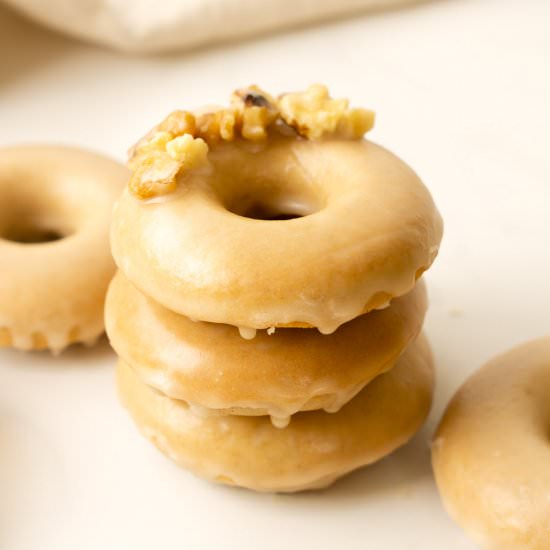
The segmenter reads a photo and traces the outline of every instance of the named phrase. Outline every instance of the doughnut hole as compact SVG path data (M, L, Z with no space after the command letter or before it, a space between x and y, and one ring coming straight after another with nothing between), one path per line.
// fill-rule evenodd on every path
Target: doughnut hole
M260 183L258 184L249 184L247 185L256 189L252 191L233 198L226 207L229 211L242 217L258 220L273 221L289 220L304 217L317 212L319 208L314 199L310 197L308 198L290 194L265 192L265 186Z
M278 144L259 150L248 149L246 145L237 143L217 148L211 155L211 162L214 169L210 180L210 184L224 208L232 213L245 218L267 221L285 221L309 216L318 212L326 206L327 198L317 179L307 172L296 159L285 156L283 162Z
M0 239L22 244L36 244L49 243L62 240L75 232L78 220L78 212L80 208L74 209L51 193L42 192L32 192L28 189L23 189L15 184L11 189L3 191L0 203L7 205L0 220Z
M41 227L34 224L25 225L27 224L14 224L7 229L2 235L2 239L23 244L30 244L47 243L60 240L66 236L56 230L45 227Z

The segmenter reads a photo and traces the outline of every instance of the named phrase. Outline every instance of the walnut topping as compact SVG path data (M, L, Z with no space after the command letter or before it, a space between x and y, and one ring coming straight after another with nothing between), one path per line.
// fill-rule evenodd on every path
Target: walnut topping
M359 139L374 125L374 112L364 109L350 109L347 99L331 99L326 86L312 85L304 92L286 94L276 99L255 85L234 91L230 106L199 114L186 111L174 111L140 141L130 152L129 165L133 172L129 186L132 193L142 199L170 193L176 188L178 176L206 164L209 147L221 141L232 141L239 138L254 141L266 140L271 134L292 139L297 134L304 138L315 140L327 137L346 139Z
M346 139L359 139L367 132L373 128L375 119L375 115L373 111L361 108L355 108L347 110L339 121L336 130L336 135Z
M196 135L201 137L208 143L214 143L220 140L231 141L235 138L235 133L238 120L238 114L232 109L221 109L216 111L204 113L198 116L196 121L197 127Z
M247 105L242 112L241 134L246 139L254 141L265 139L267 136L267 129L275 120L278 117L265 107L254 106L248 107Z
M207 160L208 146L202 138L194 138L190 133L175 137L169 132L155 132L149 141L137 147L135 154L131 161L131 166L134 170L129 186L131 192L139 198L144 199L166 194L175 190L177 183L177 176L183 170L187 171L206 164Z
M196 130L195 114L185 111L178 111L173 112L162 121L158 128L159 131L169 132L175 136L179 136L186 134L194 135Z
M351 139L361 138L374 125L374 113L365 109L349 109L349 102L345 99L333 99L329 96L328 89L321 85L312 85L305 92L285 94L279 98L278 104L282 119L302 136L314 140L329 136Z
M141 161L136 166L129 183L129 189L135 196L141 199L145 199L169 193L175 190L176 186L176 177L180 168L180 164L165 153L160 152L157 152L139 159Z
M266 98L266 97L258 93L252 92L248 92L244 95L243 100L247 107L253 106L260 107L268 107L269 103Z
M159 131L156 128L143 138L130 150L129 155L128 164L131 169L135 170L141 162L142 159L148 156L156 151L160 151L164 150L166 143L174 137L172 133Z
M231 104L236 105L243 104L247 107L264 107L277 112L276 101L272 96L255 85L248 86L250 87L239 89L234 91L231 97Z
M258 87L253 85L247 88L237 90L232 94L231 101L232 106L236 109L240 131L243 138L253 141L258 141L267 138L268 128L276 121L279 116L279 112L274 98L262 90Z
M196 129L195 117L192 113L184 111L174 111L167 116L160 124L155 127L131 148L128 153L128 164L131 169L135 169L140 162L140 160L148 151L157 150L162 150L166 143L170 140L185 133L195 135Z
M195 138L189 134L184 134L173 139L166 144L166 150L170 157L177 161L183 166L190 169L205 165L207 161L208 145L202 138Z

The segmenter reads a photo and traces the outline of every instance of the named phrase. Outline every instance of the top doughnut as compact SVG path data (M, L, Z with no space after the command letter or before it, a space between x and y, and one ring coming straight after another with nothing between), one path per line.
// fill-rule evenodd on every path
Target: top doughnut
M316 327L326 334L366 311L385 306L392 297L406 294L436 257L442 234L442 222L430 194L415 173L392 153L361 137L373 124L373 113L362 109L349 109L346 100L332 100L323 86L312 86L305 93L287 94L274 99L254 86L234 93L231 107L197 114L176 111L135 146L129 163L135 174L115 208L111 237L114 258L120 269L142 291L171 310L194 319L257 329L284 326Z

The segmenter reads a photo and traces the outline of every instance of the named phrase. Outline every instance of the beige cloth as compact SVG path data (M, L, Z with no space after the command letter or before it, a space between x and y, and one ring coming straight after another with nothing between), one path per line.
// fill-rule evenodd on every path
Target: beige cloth
M368 9L373 10L411 3L416 0L2 0L35 21L73 36L122 50L136 52L150 52L189 48L216 42L240 38L290 26L337 17Z

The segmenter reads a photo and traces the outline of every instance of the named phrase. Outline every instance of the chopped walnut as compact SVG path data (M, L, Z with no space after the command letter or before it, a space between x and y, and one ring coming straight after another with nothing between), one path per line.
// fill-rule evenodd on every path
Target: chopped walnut
M305 92L285 94L277 100L256 85L234 91L231 97L231 105L227 108L221 108L199 114L186 111L174 111L137 143L130 152L129 165L134 172L129 185L132 193L143 199L170 193L176 188L178 176L207 163L208 147L220 141L232 141L240 137L246 140L257 141L263 140L274 134L291 139L297 135L313 140L329 137L345 139L359 139L374 125L374 112L364 109L350 109L347 99L331 99L327 87L320 85L310 86Z
M163 131L156 131L156 130L149 133L136 144L129 154L128 164L131 169L135 169L141 162L141 158L149 156L152 153L156 151L163 151L167 143L174 137L171 133Z
M228 141L232 141L235 137L235 133L238 120L238 116L236 111L232 109L226 109L220 112L219 119L219 125L220 137L224 140Z
M184 134L173 139L166 144L166 150L170 157L177 161L187 169L192 169L197 167L204 166L207 162L207 154L209 149L207 143L201 138L195 138L189 134Z
M195 135L196 127L195 115L187 111L182 111L178 110L173 112L162 121L158 127L158 131L163 131L170 132L175 137L185 134Z
M180 163L173 159L165 152L155 151L147 156L139 158L139 162L136 166L130 180L129 187L130 191L136 196L141 199L145 199L169 193L175 190L176 186L176 177L181 167Z
M220 140L231 141L239 134L245 139L255 141L267 138L267 129L278 117L278 111L275 105L273 98L255 86L234 92L231 98L231 107L201 114L196 118L197 129L196 134L210 143L214 143Z
M373 128L375 119L375 115L373 111L362 108L354 108L346 111L338 123L336 131L336 135L346 139L359 139L367 132Z
M183 171L188 171L206 164L207 160L208 146L202 138L195 138L189 134L174 137L168 132L157 132L151 140L138 148L132 161L134 171L129 184L130 191L139 198L144 199L166 194L174 191L177 184L177 176Z
M139 164L139 159L135 161L136 157L146 153L147 150L162 148L162 142L165 143L171 139L180 135L187 134L195 135L196 125L194 114L186 111L174 111L167 116L160 124L155 127L136 143L128 152L128 163L130 168L134 169L136 162Z
M241 114L241 133L243 138L253 141L258 141L267 138L267 129L276 117L271 116L268 110L264 107L250 106L252 107L245 107Z
M258 141L267 138L267 131L270 125L274 123L279 117L279 112L274 98L253 84L250 87L237 90L232 94L231 99L232 106L237 110L238 121L242 137L249 140Z
M235 134L238 116L235 110L230 109L220 109L215 111L203 113L197 117L197 126L196 135L201 137L208 143L214 143L220 140L231 141L235 138Z
M364 109L349 109L349 102L345 99L333 99L329 96L328 89L321 85L312 85L305 92L285 94L279 98L278 104L282 119L302 136L312 140L316 140L326 136L330 136L351 139L358 139L374 125L374 113Z
M264 107L277 112L276 100L272 96L254 84L245 88L235 90L231 96L231 104L235 106L243 104L247 107L257 106L258 107Z

